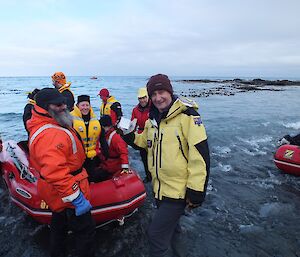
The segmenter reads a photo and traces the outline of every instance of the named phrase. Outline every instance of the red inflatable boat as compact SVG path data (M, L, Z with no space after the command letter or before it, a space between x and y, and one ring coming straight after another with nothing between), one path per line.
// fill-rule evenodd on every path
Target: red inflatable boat
M51 212L44 200L40 198L37 192L37 179L39 175L37 171L29 166L28 157L24 150L14 141L8 141L3 144L3 150L0 155L2 173L2 177L8 189L12 201L37 221L43 224L49 224L51 219ZM143 203L146 197L145 187L139 176L133 170L131 173L118 175L108 180L102 182L90 184L91 192L92 215L98 227L114 221L119 221L120 225L124 223L124 219L134 213Z
M274 159L274 161L277 167L284 172L298 176L300 176L300 146L292 145L286 144L288 145L283 145L279 147L275 154Z

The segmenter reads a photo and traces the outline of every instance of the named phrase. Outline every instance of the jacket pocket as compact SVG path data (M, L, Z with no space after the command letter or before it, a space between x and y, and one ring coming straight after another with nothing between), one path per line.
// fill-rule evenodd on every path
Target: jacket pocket
M182 143L179 135L177 131L174 133L176 133L176 137L179 143L179 148L183 156L188 163L188 160L184 153Z

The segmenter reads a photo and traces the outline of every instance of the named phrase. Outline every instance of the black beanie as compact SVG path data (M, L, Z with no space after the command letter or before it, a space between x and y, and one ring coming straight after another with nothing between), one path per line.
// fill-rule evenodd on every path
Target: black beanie
M150 99L154 91L159 90L164 90L168 91L172 96L173 94L173 89L170 81L167 75L161 74L159 74L152 76L149 80L147 84L147 89Z
M81 102L86 101L90 103L90 96L86 95L79 95L77 99L77 104Z
M36 104L40 107L46 110L48 109L49 104L65 104L66 102L66 100L64 96L55 88L43 88L43 89L39 91L36 95Z
M102 127L105 127L112 126L112 121L110 116L108 115L103 115L100 119L100 123Z

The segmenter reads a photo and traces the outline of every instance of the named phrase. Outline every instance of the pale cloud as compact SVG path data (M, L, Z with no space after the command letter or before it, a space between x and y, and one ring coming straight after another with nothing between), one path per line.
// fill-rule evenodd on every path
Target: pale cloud
M59 67L73 75L105 74L110 75L147 75L156 71L167 72L173 75L216 75L220 74L230 76L234 74L251 75L261 74L267 76L293 76L300 67L300 34L298 30L300 23L300 19L297 12L300 6L300 1L260 1L256 0L250 1L203 1L138 1L116 1L119 5L107 6L104 12L101 8L101 3L90 1L100 10L91 10L91 16L68 13L50 18L26 19L0 23L0 32L4 35L9 35L0 41L0 75L47 75ZM54 14L60 4L64 10L71 1L36 1L32 0L27 2L27 6L45 11L48 7ZM75 1L72 6L73 10L79 2Z

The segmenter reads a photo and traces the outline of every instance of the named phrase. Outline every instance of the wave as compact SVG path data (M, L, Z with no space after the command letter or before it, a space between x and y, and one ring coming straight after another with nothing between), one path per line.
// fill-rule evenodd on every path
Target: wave
M291 128L296 130L300 129L300 121L297 122L284 124L282 125L287 128Z
M231 150L230 148L226 146L225 147L219 146L217 146L213 148L212 155L216 155L221 157L225 157L229 155L228 154L232 151Z
M271 142L273 141L273 137L269 136L264 136L266 137L263 137L247 139L239 137L237 137L237 139L252 146L259 147L260 144Z

